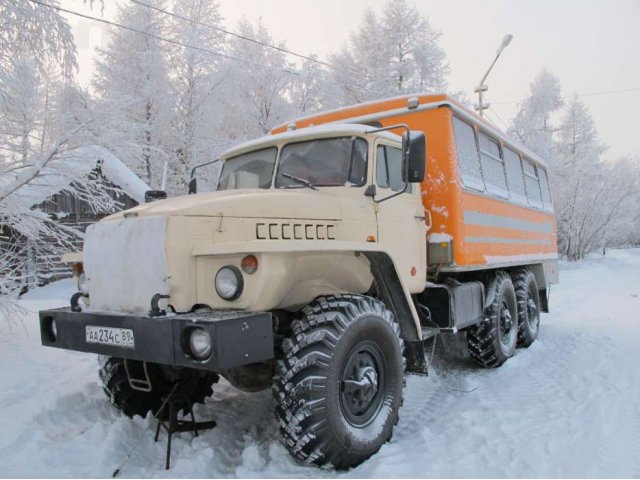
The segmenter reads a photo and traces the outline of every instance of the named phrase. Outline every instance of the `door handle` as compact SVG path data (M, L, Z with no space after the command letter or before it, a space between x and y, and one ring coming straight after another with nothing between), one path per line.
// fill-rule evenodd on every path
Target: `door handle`
M426 209L424 209L425 216L423 217L415 217L417 218L415 219L420 218L424 221L426 221L428 217L428 223L427 221L426 223L427 229L430 229L432 226L432 219L430 211Z

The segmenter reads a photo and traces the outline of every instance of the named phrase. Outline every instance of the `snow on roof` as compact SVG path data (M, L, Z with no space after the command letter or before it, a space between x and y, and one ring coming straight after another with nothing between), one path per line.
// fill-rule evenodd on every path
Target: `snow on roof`
M224 159L259 147L263 147L293 140L302 140L310 137L315 138L349 135L363 135L374 132L377 128L371 126L355 124L337 124L329 124L303 128L303 129L288 131L276 134L268 134L262 137L244 142L227 150L221 155ZM393 141L399 142L402 140L400 136L388 131L376 132L376 135L382 136Z
M46 181L41 180L28 183L17 189L14 195L22 199L31 206L38 205L57 193L71 186L73 182L87 176L94 169L99 166L104 177L119 188L138 203L144 203L144 193L151 188L138 177L114 155L103 147L95 145L88 145L74 148L63 153L54 159L42 170L41 175Z

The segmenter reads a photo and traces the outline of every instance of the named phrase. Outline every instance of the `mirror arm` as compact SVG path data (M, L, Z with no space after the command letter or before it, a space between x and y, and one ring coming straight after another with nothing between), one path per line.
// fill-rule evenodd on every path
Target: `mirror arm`
M378 200L374 198L373 199L374 203L381 203L388 200L400 195L406 192L410 183L406 180L405 181L403 189L388 196Z
M219 161L220 161L220 158L217 158L217 159L207 162L194 166L191 171L190 179L193 179L194 177L195 171L200 168L205 166L210 165Z

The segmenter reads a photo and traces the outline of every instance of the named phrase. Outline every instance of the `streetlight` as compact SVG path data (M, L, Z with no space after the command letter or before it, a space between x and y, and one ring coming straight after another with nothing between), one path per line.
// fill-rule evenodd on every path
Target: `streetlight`
M483 111L489 108L490 104L483 103L483 93L487 91L488 87L485 83L488 76L504 49L509 45L513 38L513 35L507 33L504 37L499 47L496 52L496 56L486 72L480 81L478 86L474 88L474 92L478 93L478 103L474 108L479 112L480 116L483 116Z

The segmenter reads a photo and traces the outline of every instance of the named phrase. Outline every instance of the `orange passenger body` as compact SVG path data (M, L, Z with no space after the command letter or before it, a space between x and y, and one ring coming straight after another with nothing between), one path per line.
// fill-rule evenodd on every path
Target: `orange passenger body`
M405 96L347 107L299 119L274 128L271 133L331 123L354 123L378 126L407 125L410 129L424 131L427 139L426 177L421 186L424 207L431 213L432 223L428 236L429 247L450 244L448 262L435 264L429 259L430 268L443 272L465 271L557 260L556 227L544 161L508 137L493 125L443 93ZM394 132L402 135L402 128Z

